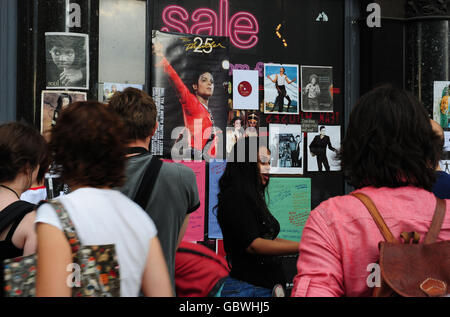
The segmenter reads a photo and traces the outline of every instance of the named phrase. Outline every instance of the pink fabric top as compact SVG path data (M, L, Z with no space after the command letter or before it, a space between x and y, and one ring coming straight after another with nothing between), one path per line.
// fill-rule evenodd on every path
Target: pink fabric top
M377 262L379 258L378 243L384 239L369 212L357 198L349 195L332 198L322 203L312 211L304 228L300 245L300 252L297 264L297 274L294 280L294 285L291 295L299 297L323 297L348 296L352 297L371 296L373 289L368 287L367 280L373 269L367 268L369 264ZM372 199L394 236L399 238L402 231L417 231L421 236L421 244L430 225L436 204L435 196L429 192L415 187L389 188L366 187L354 192L361 192L367 195ZM450 201L447 200L446 215L437 241L450 240Z

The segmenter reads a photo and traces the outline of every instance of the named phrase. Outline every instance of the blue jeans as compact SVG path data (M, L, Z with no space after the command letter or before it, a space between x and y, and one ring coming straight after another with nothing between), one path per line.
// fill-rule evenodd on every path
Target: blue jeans
M272 297L272 290L270 289L257 286L248 283L229 277L228 277L225 282L221 291L220 297Z

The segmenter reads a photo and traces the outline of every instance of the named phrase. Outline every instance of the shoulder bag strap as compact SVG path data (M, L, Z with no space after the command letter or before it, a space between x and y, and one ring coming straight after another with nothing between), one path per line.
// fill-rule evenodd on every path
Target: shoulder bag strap
M29 203L25 201L16 201L4 209L0 214L0 233L2 232L9 226L17 219L22 218L28 213L32 211L36 208L36 205Z
M63 231L70 245L72 251L72 255L75 263L77 263L77 259L76 255L80 248L81 243L76 232L75 227L72 222L67 211L61 202L54 200L48 201L48 203L54 208L57 215L62 225Z
M155 156L153 156L149 165L146 170L139 187L134 199L133 199L144 211L149 200L153 190L163 162Z
M446 211L446 201L437 197L436 198L436 206L431 225L429 230L425 238L424 243L424 244L428 244L433 243L435 242L438 236L442 226Z
M375 222L381 233L386 241L392 243L399 243L397 239L396 240L392 233L389 229L381 215L373 202L367 195L360 193L352 193L351 195L355 197L361 201L365 206L368 210Z

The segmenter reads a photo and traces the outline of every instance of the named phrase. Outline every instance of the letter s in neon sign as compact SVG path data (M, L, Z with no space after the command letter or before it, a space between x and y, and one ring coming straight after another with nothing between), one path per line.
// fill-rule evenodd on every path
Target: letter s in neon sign
M162 13L162 18L163 22L167 27L161 28L161 31L168 32L170 31L168 27L169 27L178 32L183 33L189 33L189 30L186 24L180 21L188 22L189 18L189 13L183 8L176 5L172 5L165 8ZM181 21L177 20L174 16L177 14Z

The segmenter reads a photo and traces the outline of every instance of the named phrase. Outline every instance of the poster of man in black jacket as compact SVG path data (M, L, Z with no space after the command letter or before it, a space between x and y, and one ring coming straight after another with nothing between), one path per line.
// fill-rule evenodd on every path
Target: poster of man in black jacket
M327 148L337 154L337 150L332 146L330 138L326 133L326 127L322 125L319 129L319 135L316 135L312 141L309 146L310 153L312 157L316 157L318 171L321 172L323 167L325 167L325 171L330 172L330 165L328 161L327 154ZM309 166L309 171L313 171L312 166Z

